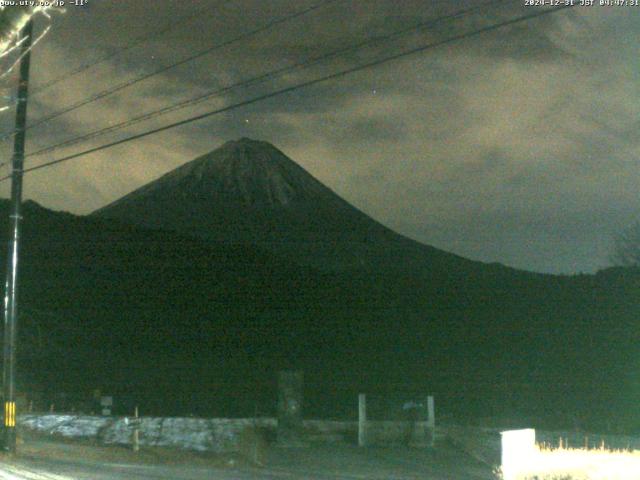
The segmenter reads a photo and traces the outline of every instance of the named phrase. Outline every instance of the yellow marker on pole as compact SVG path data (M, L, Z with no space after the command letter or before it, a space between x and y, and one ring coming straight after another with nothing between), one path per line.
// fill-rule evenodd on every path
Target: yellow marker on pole
M4 427L16 427L16 407L15 402L5 402L4 417Z

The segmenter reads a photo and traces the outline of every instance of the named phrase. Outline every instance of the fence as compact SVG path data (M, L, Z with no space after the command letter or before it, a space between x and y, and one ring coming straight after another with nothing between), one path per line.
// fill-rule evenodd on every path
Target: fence
M357 421L359 413L358 394L366 394L367 420L372 421L407 421L411 414L404 406L413 402L424 405L429 394L436 399L439 422L463 424L492 424L500 428L518 428L528 426L544 429L569 429L582 428L597 431L616 431L616 420L612 415L631 410L605 409L609 404L598 398L599 391L591 386L585 388L551 387L532 384L511 385L479 380L475 383L415 381L364 381L360 379L325 379L307 374L304 379L302 412L305 419L318 419L332 421ZM138 405L142 415L160 417L240 418L277 417L278 385L274 374L265 376L187 386L159 385L153 389L138 389L121 385L101 386L99 396L94 389L71 390L61 393L46 391L23 396L18 406L19 412L37 411L46 412L101 413L100 396L113 396L112 415L130 415ZM621 417L617 423L622 427L635 428L635 424Z
M115 389L78 392L71 394L33 395L21 402L20 412L72 413L76 416L91 415L125 416L133 413L134 409L139 408L141 416L162 418L173 417L191 417L217 419L246 418L278 418L280 441L284 441L282 425L289 423L293 433L288 435L288 443L296 444L298 436L306 438L332 438L364 445L387 443L400 443L421 446L433 445L435 424L434 398L414 389L396 392L391 387L370 389L370 393L360 393L351 385L326 385L300 381L296 393L287 392L288 398L282 398L283 386L272 382L264 382L257 389L255 384L233 389L233 395L216 395L215 390L188 395L176 392L169 396L159 393L154 396L148 392L114 391ZM293 404L295 408L289 411L280 406ZM300 429L300 436L294 431Z

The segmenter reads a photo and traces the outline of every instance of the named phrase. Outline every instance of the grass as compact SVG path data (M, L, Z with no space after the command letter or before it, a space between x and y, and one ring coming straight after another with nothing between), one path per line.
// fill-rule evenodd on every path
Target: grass
M536 446L533 456L519 472L511 472L508 476L496 471L497 477L507 480L640 480L640 450L610 450L603 447L596 449L584 449L560 447L555 449L544 446Z

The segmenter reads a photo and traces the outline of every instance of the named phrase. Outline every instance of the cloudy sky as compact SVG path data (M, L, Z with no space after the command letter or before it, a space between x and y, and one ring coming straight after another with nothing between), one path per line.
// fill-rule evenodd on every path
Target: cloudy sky
M593 7L576 7L458 41L319 84L32 173L25 177L25 196L49 208L87 214L168 171L231 140L244 136L270 141L348 201L391 228L414 239L474 259L536 271L559 273L593 272L608 265L612 236L639 217L640 143L638 136L640 120L640 7ZM226 42L222 47L29 130L26 150L30 152L250 78L477 5L477 11L370 45L305 69L298 69L251 86L232 90L207 101L49 154L27 157L28 167L285 87L536 11L522 1L404 0L193 0L187 1L89 0L87 7L68 6L66 13L37 18L38 31L51 22L52 29L32 53L32 89L58 78L65 79L29 98L29 120L33 123L72 104ZM320 3L321 7L240 41L235 38ZM118 51L141 37L149 39L74 76L67 73ZM3 132L11 128L13 112L3 112L0 122ZM4 95L11 95L16 77L3 80ZM8 182L3 182L0 193L8 197ZM5 142L1 154L10 155L10 144Z

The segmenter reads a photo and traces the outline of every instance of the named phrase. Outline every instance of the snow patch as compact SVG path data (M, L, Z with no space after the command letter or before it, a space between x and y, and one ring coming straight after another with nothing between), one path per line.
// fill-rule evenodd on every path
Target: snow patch
M139 426L139 445L168 447L202 451L226 452L238 450L238 439L241 432L248 427L268 428L275 429L277 420L268 418L256 419L219 419L142 417ZM42 415L27 414L18 416L18 425L23 428L52 435L58 435L69 438L95 439L105 444L131 444L132 430L126 417L81 416L50 414Z

